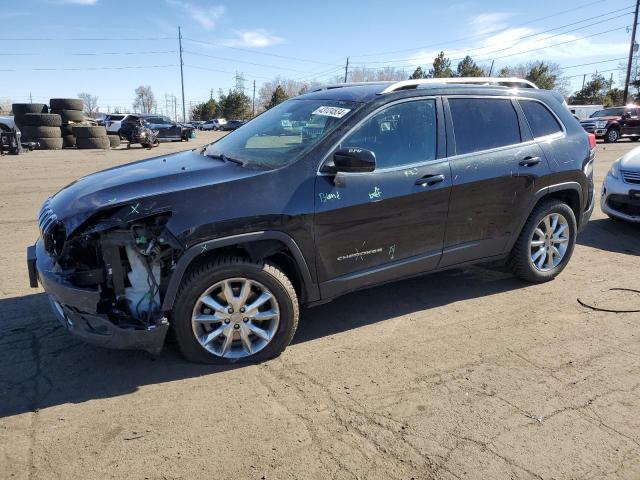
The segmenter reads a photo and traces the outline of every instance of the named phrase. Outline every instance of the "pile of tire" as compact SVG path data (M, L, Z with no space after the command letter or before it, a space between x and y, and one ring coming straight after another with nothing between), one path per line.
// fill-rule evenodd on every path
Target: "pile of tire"
M84 119L83 109L84 107L83 101L79 99L51 98L49 104L51 113L60 115L62 122L60 129L64 147L72 147L76 146L76 138L73 132L74 125L81 123Z
M111 147L111 142L104 126L73 125L72 129L72 133L76 140L76 147L79 149L100 149L107 150Z
M12 109L15 121L22 134L21 138L23 142L36 142L38 145L37 149L44 150L58 150L62 148L63 142L60 129L62 121L60 116L56 114L46 113L48 110L45 104L13 104Z

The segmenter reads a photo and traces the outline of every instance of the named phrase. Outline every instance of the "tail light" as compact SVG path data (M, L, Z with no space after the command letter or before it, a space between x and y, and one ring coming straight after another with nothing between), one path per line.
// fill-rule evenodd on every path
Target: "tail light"
M596 147L596 139L595 134L591 133L588 133L589 145L591 150L594 150Z

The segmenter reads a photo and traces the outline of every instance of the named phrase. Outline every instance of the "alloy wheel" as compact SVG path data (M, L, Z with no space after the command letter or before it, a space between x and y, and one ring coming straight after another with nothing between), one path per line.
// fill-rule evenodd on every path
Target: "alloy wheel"
M537 270L544 272L550 271L558 266L562 261L567 251L570 239L570 231L569 224L565 217L558 213L551 213L544 217L537 226L533 233L529 243L530 247L530 261Z
M215 356L238 359L255 354L265 348L271 341L277 332L280 318L278 303L273 293L261 283L251 279L239 277L219 281L205 291L196 301L192 315L192 326L193 332L200 345Z

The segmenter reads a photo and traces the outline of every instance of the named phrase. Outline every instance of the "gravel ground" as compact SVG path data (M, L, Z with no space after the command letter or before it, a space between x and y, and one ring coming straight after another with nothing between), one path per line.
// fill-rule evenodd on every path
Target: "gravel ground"
M36 215L45 198L80 175L153 155L203 144L220 134L206 132L189 144L164 144L153 150L32 152L19 157L0 157L0 238L4 239L0 255L0 478L255 479L466 479L640 479L640 314L599 313L580 306L577 299L606 306L640 308L640 294L608 292L612 287L638 288L640 283L640 226L607 220L598 208L579 241L570 264L557 280L543 285L526 285L508 274L476 267L432 275L356 293L304 312L293 344L276 360L254 366L216 368L185 363L171 343L157 359L144 353L101 350L75 341L57 324L41 291L28 288L24 249L37 237ZM598 189L612 161L635 145L624 141L614 145L599 145L595 172Z

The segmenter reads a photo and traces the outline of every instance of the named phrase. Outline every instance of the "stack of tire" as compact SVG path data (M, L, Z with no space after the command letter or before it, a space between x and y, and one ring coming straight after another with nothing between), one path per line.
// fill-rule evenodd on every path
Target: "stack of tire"
M76 147L79 149L99 149L108 150L112 144L104 126L73 125L72 129L72 133L76 140Z
M62 121L60 115L48 113L47 105L35 103L12 104L12 109L15 121L22 134L21 140L24 142L37 142L38 146L37 148L43 150L58 150L62 148L63 142L60 129Z
M72 147L76 146L76 138L73 132L74 125L82 122L84 118L83 111L84 104L81 99L51 98L49 103L51 113L60 115L62 122L60 129L64 147Z

